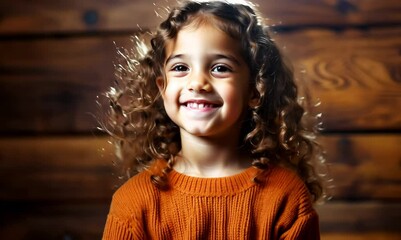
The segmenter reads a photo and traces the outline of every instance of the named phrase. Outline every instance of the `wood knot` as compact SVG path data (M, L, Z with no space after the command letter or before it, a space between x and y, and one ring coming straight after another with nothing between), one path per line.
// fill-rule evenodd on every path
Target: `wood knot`
M337 11L341 13L342 15L346 15L352 12L354 12L358 11L358 10L357 6L351 3L347 0L338 0L335 6Z
M88 10L84 12L83 17L83 21L84 21L86 25L94 25L98 22L99 18L98 12L95 10Z

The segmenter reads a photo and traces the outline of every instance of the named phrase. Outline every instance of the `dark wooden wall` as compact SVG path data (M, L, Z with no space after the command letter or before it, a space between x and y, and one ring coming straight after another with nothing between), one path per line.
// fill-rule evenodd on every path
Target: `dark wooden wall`
M96 97L112 85L115 54L114 40L121 45L128 44L130 35L138 31L138 24L144 29L155 26L160 20L154 16L154 1L138 0L85 0L56 1L44 0L29 1L17 0L2 0L0 4L0 190L0 239L100 239L111 196L117 179L112 174L112 149L106 138L96 131L97 123L91 114L97 114ZM323 239L400 239L401 231L401 3L397 0L296 0L266 1L258 0L261 10L274 26L274 37L294 64L298 78L307 84L314 98L322 102L319 109L323 114L324 127L322 141L326 148L328 161L334 179L333 200L317 208L320 214Z

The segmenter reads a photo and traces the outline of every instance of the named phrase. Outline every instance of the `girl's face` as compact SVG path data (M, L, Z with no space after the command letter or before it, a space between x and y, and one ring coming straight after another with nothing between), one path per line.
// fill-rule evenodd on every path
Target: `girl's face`
M165 109L168 115L181 129L181 135L185 132L193 135L206 137L221 136L227 136L235 133L239 133L243 112L247 108L249 99L249 69L241 55L240 42L234 39L210 23L202 23L198 26L190 25L180 30L176 38L168 42L166 46L166 58L164 66L166 81L158 79L157 83L161 91Z

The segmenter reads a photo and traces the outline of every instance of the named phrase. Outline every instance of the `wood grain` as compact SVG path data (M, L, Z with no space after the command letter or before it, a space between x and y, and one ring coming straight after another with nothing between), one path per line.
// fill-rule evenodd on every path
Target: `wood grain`
M327 157L329 169L333 178L332 184L335 188L331 190L334 199L354 199L352 200L375 199L390 200L401 199L401 147L401 136L396 134L388 135L333 135L322 137L321 141L327 153Z
M337 32L321 30L313 30L277 35L277 40L283 48L286 55L293 60L297 77L301 85L309 88L314 101L320 101L322 106L316 110L323 113L324 130L329 131L384 131L401 130L401 113L395 109L401 109L401 56L400 52L401 34L401 28L392 28L390 29L377 29L366 31L351 31Z
M86 137L77 138L73 137L48 137L46 138L36 137L30 138L8 138L0 140L0 160L2 163L0 167L0 187L2 190L0 193L0 199L4 201L59 201L63 202L68 201L96 201L109 199L116 188L114 185L118 183L118 177L113 175L113 159L111 147L106 138Z
M47 38L30 41L4 41L0 43L0 82L3 86L0 90L0 107L4 113L0 115L0 133L68 133L91 132L95 130L97 123L91 114L97 114L96 96L100 95L114 84L113 61L117 58L113 41L118 42L118 46L129 46L129 35L122 36L65 38L57 39ZM303 85L307 85L311 91L314 100L320 99L322 106L316 110L322 112L325 131L386 131L401 130L401 114L394 109L401 109L401 57L400 53L401 28L379 30L334 32L323 30L309 30L275 35L275 39L283 46L285 54L293 60L297 75ZM307 73L301 73L303 68Z
M398 232L401 228L401 223L395 219L400 219L401 215L401 203L389 203L369 201L357 202L331 201L315 207L319 215L320 227L321 231L325 233L343 233L366 234L366 232Z
M41 239L45 240L64 239L79 239L84 240L97 239L101 239L106 218L109 208L108 204L92 202L93 203L62 204L40 203L2 203L0 208L2 213L0 217L0 239L32 240Z
M0 23L0 35L59 33L77 32L132 31L138 30L138 24L142 28L152 28L162 20L157 15L166 16L164 7L176 4L176 1L157 0L153 1L141 0L132 1L120 0L109 1L103 0L89 0L85 1L73 0L63 2L44 0L31 1L13 0L5 0L0 3L0 13L2 17ZM277 1L271 0L264 1L260 0L255 0L264 16L268 18L271 25L286 27L322 26L335 28L351 26L363 26L387 24L399 24L401 20L401 7L398 0L367 1L363 0L300 0L296 1L288 0Z
M98 115L97 97L114 84L113 65L116 53L113 41L119 46L128 46L130 34L155 27L162 19L156 15L165 15L164 5L176 4L176 0L84 0L55 1L49 0L24 1L20 0L2 0L0 6L0 126L0 239L100 239L113 192L121 182L116 171L112 147L105 136L92 136L98 124L92 114ZM331 174L333 200L316 208L319 213L323 240L400 239L401 185L401 133L401 82L401 5L399 0L368 1L364 0L255 0L274 32L273 36L283 48L283 52L293 61L297 78L303 87L310 89L313 100L319 99L321 104L317 111L323 113L325 135L320 139L327 152L328 169Z
M2 108L0 132L7 133L29 133L36 132L47 133L56 132L60 133L91 132L97 128L97 122L93 116L100 113L96 102L101 95L113 85L114 77L113 61L115 60L116 52L113 42L119 37L108 37L100 38L82 37L84 38L40 39L28 41L5 41L0 43L0 82L2 86L0 90L0 108ZM130 41L128 36L123 38Z
M70 201L83 201L109 199L116 187L121 183L116 175L118 167L113 166L114 156L112 147L108 142L108 137L30 137L26 138L0 138L0 189L0 200L7 201L53 201L57 202ZM327 159L331 176L334 180L331 184L335 187L331 192L335 200L388 200L395 201L401 199L401 151L399 147L401 143L401 135L333 135L323 137L321 140L327 152Z
M111 174L114 172L112 146L107 142L109 137L29 137L27 138L0 138L0 191L0 238L9 239L11 235L15 239L34 239L41 235L41 239L69 238L76 239L100 239L112 192L119 182L117 177ZM401 135L331 135L320 138L326 149L331 172L334 179L335 190L334 201L316 207L320 216L322 239L364 239L394 239L400 226L401 205L397 202L401 198L400 171L401 151L398 146L401 142ZM351 203L346 201L352 199Z
M343 239L352 240L399 240L400 238L400 234L398 231L390 232L384 231L380 232L368 231L364 233L354 232L350 232L328 233L324 233L324 231L321 235L321 239L324 240L345 240Z
M0 209L2 213L0 216L0 239L18 239L31 240L42 239L46 240L55 239L100 239L102 234L106 218L109 208L109 202L97 203L64 203L58 204L50 203L2 203ZM400 224L399 220L400 216L401 205L370 202L358 203L330 202L316 208L319 214L322 239L327 240L347 239L356 240L398 239Z

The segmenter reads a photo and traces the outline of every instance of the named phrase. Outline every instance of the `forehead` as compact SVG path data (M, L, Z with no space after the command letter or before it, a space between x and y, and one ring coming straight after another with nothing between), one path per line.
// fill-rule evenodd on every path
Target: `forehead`
M208 20L209 21L197 22L192 22L184 27L178 32L176 38L166 41L166 57L168 57L172 54L188 54L186 53L200 54L206 52L226 52L235 55L241 56L241 45L239 40L235 39L226 33L216 24L212 21Z

